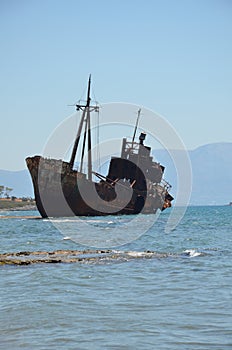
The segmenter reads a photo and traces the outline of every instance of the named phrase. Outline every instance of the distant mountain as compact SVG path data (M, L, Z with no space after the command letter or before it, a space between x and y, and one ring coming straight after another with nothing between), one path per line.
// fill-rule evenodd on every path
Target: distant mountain
M216 204L220 205L227 204L232 200L232 143L214 143L199 147L194 150L188 151L192 169L192 192L190 204L195 205L212 205ZM171 192L175 195L177 188L177 172L168 152L165 150L158 150L153 152L157 161L165 165L165 177L173 186ZM183 151L174 151L180 153Z
M0 170L0 185L4 185L3 186L12 188L13 190L10 194L10 196L23 197L34 197L33 190L32 182L29 173L27 169L19 171L14 171Z
M214 143L199 147L196 149L188 152L192 167L192 192L190 204L195 205L209 205L216 204L220 205L227 204L232 200L232 143ZM11 194L20 197L34 197L32 183L28 170L19 171L12 171L0 170L0 184L14 189ZM174 164L169 154L166 150L155 150L153 153L156 160L165 166L165 179L172 184L171 193L176 197L177 185L177 172ZM176 153L180 158L182 151L177 150Z

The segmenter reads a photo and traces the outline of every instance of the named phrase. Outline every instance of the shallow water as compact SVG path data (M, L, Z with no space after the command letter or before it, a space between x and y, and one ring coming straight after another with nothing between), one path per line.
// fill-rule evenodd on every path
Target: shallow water
M220 350L232 348L232 276L231 272L232 262L232 207L190 207L179 225L171 233L165 233L165 225L170 212L166 211L162 213L154 224L136 240L123 246L111 248L118 252L132 251L130 259L103 259L98 261L56 264L35 264L27 266L0 266L0 284L1 288L0 301L0 349L16 350L21 349L60 349L64 350L79 349L179 349L216 349ZM1 213L0 215L13 215L19 218L0 219L1 253L11 252L67 249L84 250L86 246L73 242L65 231L63 236L54 224L47 220L27 219L22 216L38 215L37 212ZM115 227L121 227L123 232L125 223L130 217L92 218L91 225L110 235ZM140 253L148 250L163 254L162 257L142 258ZM143 233L145 222L150 221L150 216L141 216L136 224ZM88 225L83 233L88 238ZM128 227L125 234L131 236ZM63 225L68 220L61 219Z

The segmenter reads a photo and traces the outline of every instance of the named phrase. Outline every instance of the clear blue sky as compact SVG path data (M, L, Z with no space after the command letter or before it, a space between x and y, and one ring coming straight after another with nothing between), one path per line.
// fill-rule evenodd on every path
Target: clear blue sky
M232 0L159 0L90 1L68 0L0 0L0 41L1 45L0 70L1 141L0 154L0 169L17 170L25 168L25 156L40 154L47 139L57 124L73 112L72 108L66 105L76 102L81 96L90 72L93 77L94 92L99 102L130 102L147 107L165 116L177 131L189 150L204 144L216 142L232 142L232 44Z

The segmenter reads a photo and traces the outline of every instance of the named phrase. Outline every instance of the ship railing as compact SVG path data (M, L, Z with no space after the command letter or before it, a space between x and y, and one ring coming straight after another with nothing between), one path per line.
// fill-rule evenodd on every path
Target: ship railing
M125 146L125 150L130 151L128 152L133 152L134 154L134 152L138 153L139 149L139 143L138 143L134 141L128 141L129 137L127 137L126 140Z
M167 183L169 182L164 179L163 180L162 178L161 183L166 190L169 191L172 187L170 183Z

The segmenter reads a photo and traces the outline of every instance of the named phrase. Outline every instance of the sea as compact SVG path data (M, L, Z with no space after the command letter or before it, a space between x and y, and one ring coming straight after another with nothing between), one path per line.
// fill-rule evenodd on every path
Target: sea
M4 264L0 265L0 349L19 350L98 350L102 349L187 350L232 350L232 206L193 206L188 208L177 226L171 230L165 229L172 210L168 209L160 214L152 225L152 215L140 215L136 222L131 216L110 216L72 221L72 226L68 232L62 229L72 220L67 218L59 218L59 223L64 224L61 230L54 220L38 219L38 211L0 212L0 253L70 250L92 251L96 249L96 256L102 243L102 250L108 237L107 249L115 253L110 258L88 259L70 263L35 263L26 265ZM121 245L114 245L112 239L115 232L128 237L127 242ZM73 224L81 233L80 239L71 235ZM102 233L103 240L94 242L93 228L98 236ZM151 224L146 226L149 219Z

